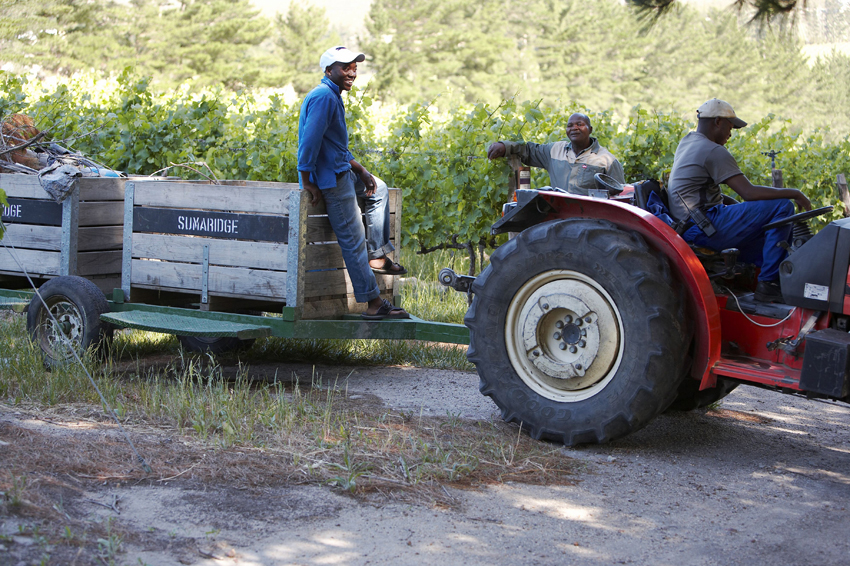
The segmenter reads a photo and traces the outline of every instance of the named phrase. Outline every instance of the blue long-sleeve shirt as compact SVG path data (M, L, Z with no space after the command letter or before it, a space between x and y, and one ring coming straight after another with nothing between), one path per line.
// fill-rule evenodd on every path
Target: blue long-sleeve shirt
M318 185L319 189L328 189L336 186L336 174L352 169L349 162L354 159L348 148L348 136L345 121L345 111L339 87L325 76L319 85L307 94L301 106L299 126L298 171L310 172L310 180Z

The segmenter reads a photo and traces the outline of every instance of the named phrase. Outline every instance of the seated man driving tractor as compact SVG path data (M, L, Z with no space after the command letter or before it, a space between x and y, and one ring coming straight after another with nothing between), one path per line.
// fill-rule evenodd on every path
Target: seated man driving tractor
M811 202L800 190L753 185L741 171L735 159L724 146L730 138L732 130L746 126L746 122L738 118L728 102L713 98L698 108L698 128L683 138L676 151L668 185L670 214L676 221L693 220L693 224L682 235L688 243L718 251L729 248L739 248L741 261L754 264L761 268L754 297L761 302L783 302L779 282L779 266L788 254L782 242L788 242L791 231L791 224L765 230L763 226L795 214L793 202L802 209L811 210ZM720 183L727 185L746 201L739 203L721 193Z

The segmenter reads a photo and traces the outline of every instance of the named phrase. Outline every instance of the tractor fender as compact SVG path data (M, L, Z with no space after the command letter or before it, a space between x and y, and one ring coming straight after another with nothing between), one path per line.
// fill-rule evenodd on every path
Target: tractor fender
M545 220L573 218L605 219L625 229L633 230L641 234L650 246L665 255L686 289L689 303L686 311L694 323L694 357L690 376L701 381L700 389L714 387L716 379L711 370L721 357L721 323L718 305L708 275L696 256L685 241L668 225L650 213L634 206L614 200L604 200L576 195L541 191L538 198L547 202L552 208ZM536 208L545 210L546 206L539 202Z

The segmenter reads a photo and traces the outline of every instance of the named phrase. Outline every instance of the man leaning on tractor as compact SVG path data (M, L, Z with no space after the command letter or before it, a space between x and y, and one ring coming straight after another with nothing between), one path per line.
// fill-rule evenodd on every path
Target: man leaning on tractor
M598 172L608 175L620 183L625 183L622 165L607 149L601 146L596 138L590 137L593 130L589 116L581 113L574 113L569 118L566 129L569 140L545 144L499 141L489 146L487 156L489 160L517 154L524 165L545 168L549 174L551 186L562 189L574 194L587 195L589 190L597 188L594 176Z
M744 127L747 123L737 117L730 104L715 97L698 108L698 130L689 133L682 139L676 150L668 185L670 214L677 221L692 219L701 212L711 224L699 228L697 220L682 236L688 243L718 251L730 248L739 248L741 261L755 264L761 268L755 294L755 299L764 302L783 302L779 282L779 266L788 254L781 244L788 241L792 229L790 224L764 231L764 225L794 215L794 202L802 209L811 210L811 202L800 190L753 185L741 171L735 159L724 146L731 136L732 130ZM742 203L721 193L720 183L726 185L744 199Z

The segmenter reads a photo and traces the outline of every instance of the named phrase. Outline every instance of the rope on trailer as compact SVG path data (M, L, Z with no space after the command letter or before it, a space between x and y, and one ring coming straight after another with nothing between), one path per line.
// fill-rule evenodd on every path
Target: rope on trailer
M787 321L794 313L798 309L794 306L787 316L781 320L775 323L771 324L762 324L757 322L748 316L743 310L737 297L729 288L724 286L723 288L734 298L740 312L748 321L755 325L759 327L766 328L774 327L779 325Z
M70 350L76 361L82 368L89 381L94 388L108 413L116 423L125 439L132 450L143 469L148 474L152 473L152 469L138 451L127 432L124 428L114 411L107 401L78 354L71 344L69 339L61 331L57 320L44 301L26 269L16 256L14 245L8 244L4 239L0 239L0 242L9 253L14 261L24 274L27 280L49 316L54 327L54 331L57 331L61 336L65 346Z

